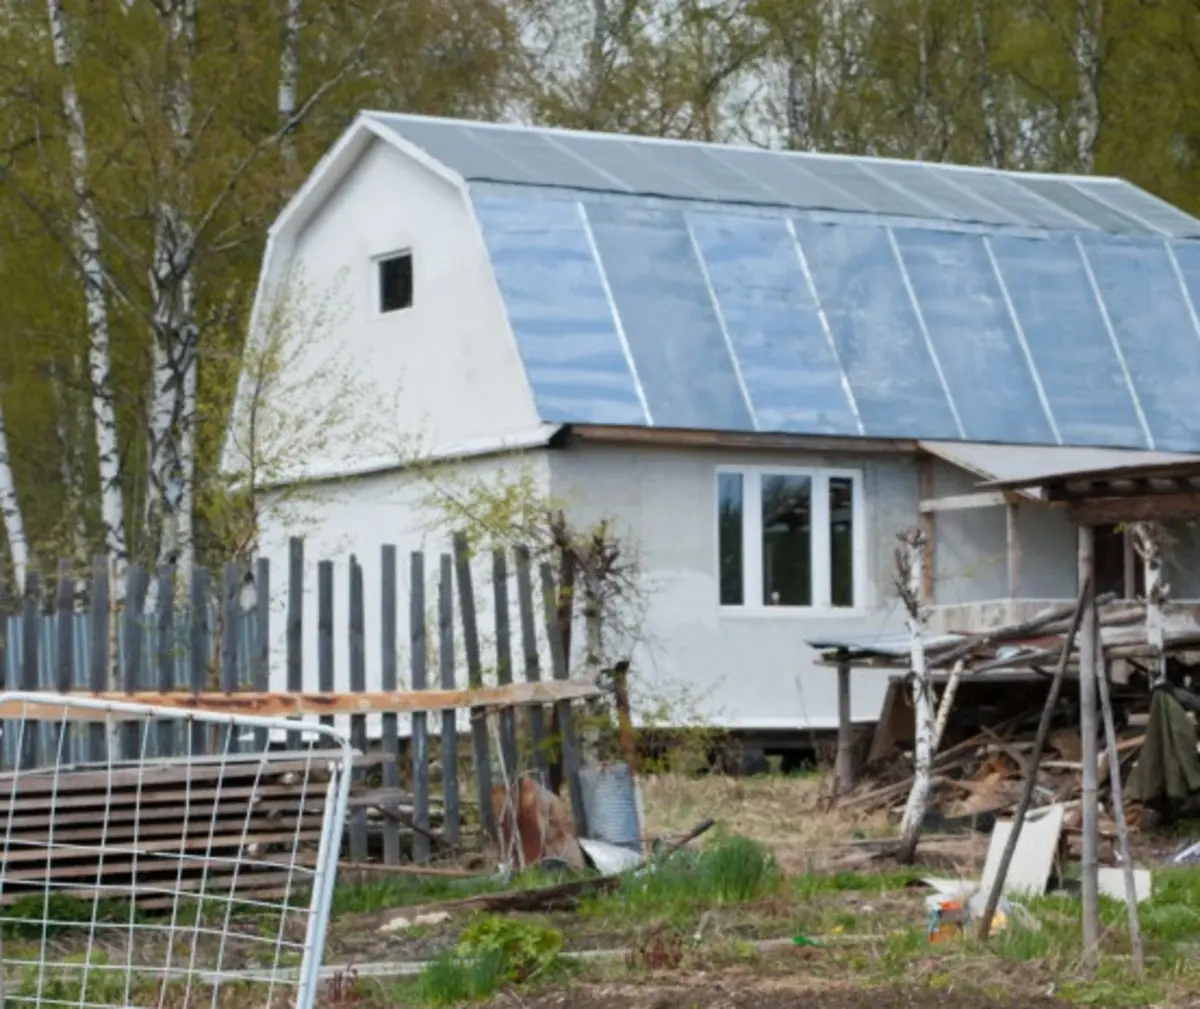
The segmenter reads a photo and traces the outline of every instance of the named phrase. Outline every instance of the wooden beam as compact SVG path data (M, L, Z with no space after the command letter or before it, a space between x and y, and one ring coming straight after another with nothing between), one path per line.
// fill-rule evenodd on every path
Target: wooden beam
M921 529L924 539L924 553L922 566L921 595L923 604L932 605L934 601L936 552L935 547L935 524L933 511L921 511ZM933 497L934 489L934 480L933 457L926 455L919 460L919 494L922 502Z
M851 667L848 652L843 649L838 651L837 678L838 718L838 729L836 759L835 765L837 793L840 796L848 795L854 786L855 773L853 747L854 736L851 715Z
M521 706L587 699L598 696L603 692L591 681L584 678L468 689L349 693L175 692L74 692L66 697L114 703L142 704L213 713L275 717L310 715L425 712L471 708ZM66 706L48 699L43 703L12 700L0 702L0 718L52 721L105 721L110 715L103 709Z
M1007 587L1010 600L1019 599L1021 590L1021 545L1018 525L1019 507L1009 502L1006 506L1006 549L1007 571Z
M919 507L922 514L933 512L962 510L1001 506L1007 504L1007 497L1003 491L984 491L958 495L939 497L928 497L923 492Z
M1068 512L1072 519L1082 525L1107 525L1128 522L1191 519L1200 518L1200 492L1184 494L1167 494L1133 498L1107 498L1077 502L1068 505Z

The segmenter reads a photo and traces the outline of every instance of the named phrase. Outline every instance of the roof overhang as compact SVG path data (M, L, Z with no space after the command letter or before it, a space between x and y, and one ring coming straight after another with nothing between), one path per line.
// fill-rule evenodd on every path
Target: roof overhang
M702 449L732 449L774 451L796 451L859 454L916 454L919 445L915 440L845 436L682 429L629 425L573 424L566 425L564 432L564 444L584 443L627 446Z

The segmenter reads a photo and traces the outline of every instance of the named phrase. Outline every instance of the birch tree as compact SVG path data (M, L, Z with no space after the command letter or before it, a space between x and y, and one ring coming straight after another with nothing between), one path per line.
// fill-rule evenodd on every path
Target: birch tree
M2 520L13 568L14 578L18 593L23 592L30 558L28 541L26 537L24 520L17 495L16 484L9 454L7 428L2 403L0 403L0 520Z
M91 185L88 139L82 104L78 94L71 43L69 22L62 0L47 0L50 38L54 63L60 76L61 101L74 199L73 245L82 279L89 342L88 363L100 482L100 508L106 551L120 570L127 559L127 549L119 440L111 381L110 332L107 274L101 252L100 226Z

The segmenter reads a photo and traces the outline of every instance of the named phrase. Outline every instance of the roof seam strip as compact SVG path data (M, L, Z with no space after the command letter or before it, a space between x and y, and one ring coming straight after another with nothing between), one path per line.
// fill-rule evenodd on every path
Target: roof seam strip
M1057 203L1030 186L1021 183L1020 179L1007 175L999 176L1010 184L1015 186L1023 193L1035 200L1044 204L1055 212L1065 216L1078 222L1078 226L1087 231L1092 232L1102 230L1062 204ZM1030 177L1051 180L1057 179L1053 176L1043 176L1037 175Z
M995 211L1009 218L1009 224L1021 227L1038 227L1035 223L1015 211L1006 209L985 195L973 191L958 183L953 177L953 173L931 167L932 172L937 175L942 183L969 198L989 206ZM995 222L982 222L978 222L990 224Z
M1119 216L1128 218L1141 224L1150 232L1163 237L1170 237L1170 233L1151 223L1133 211L1123 209L1113 204L1098 193L1084 188L1078 185L1075 180L1065 179L1066 184L1077 192L1107 208Z
M760 427L752 399L745 381L739 359L734 349L722 307L711 280L711 276L688 214L682 215L690 243L711 301L712 307L728 353L735 378L748 412L754 431L759 431Z
M842 361L823 302L808 264L807 257L795 228L793 218L789 215L784 218L786 228L791 238L800 268L817 309L818 319L829 346L838 370L844 393L855 420L860 436L865 436L867 432L848 375Z
M1200 319L1181 267L1171 241L1164 241L1164 246L1181 290L1187 310L1198 339L1200 339Z
M885 228L891 250L898 266L901 277L919 328L958 430L961 437L966 440L967 436L958 407L951 392L928 328L899 245L891 226Z
M943 220L955 220L954 216L944 208L940 207L929 199L921 196L899 183L893 182L872 169L869 165L859 162L855 165L866 174L873 178L881 184L896 191L902 195L907 196L915 202L928 208L931 213Z
M1075 244L1089 282L1095 300L1101 314L1102 320L1111 342L1128 389L1140 424L1147 439L1148 447L1153 450L1156 446L1154 437L1147 420L1138 394L1133 382L1123 350L1118 339L1092 267L1080 237L1076 235Z
M582 202L576 201L575 206L581 221L587 243L597 270L598 276L608 304L616 333L624 354L647 425L653 426L654 420L636 365L612 290L585 207Z
M1005 279L995 254L989 237L983 236L982 241L996 280L1031 376L1054 438L1059 445L1063 445L1063 438L1054 415L1048 396L1044 387L1025 332L1013 302Z
M602 176L611 180L615 186L628 193L634 193L630 186L619 178L596 164L587 160L552 136L546 136L545 138L549 144L578 163Z

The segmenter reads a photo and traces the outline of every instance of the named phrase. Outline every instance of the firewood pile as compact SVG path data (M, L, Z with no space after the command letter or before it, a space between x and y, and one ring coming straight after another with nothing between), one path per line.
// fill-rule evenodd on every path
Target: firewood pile
M958 696L939 748L933 757L931 789L924 824L926 830L969 828L988 830L996 818L1012 816L1030 772L1037 728L1054 666L1059 662L1075 606L1069 605L1046 611L1029 621L973 636L948 635L928 643L928 665L945 679L948 669L957 666ZM1126 781L1145 740L1151 704L1148 675L1140 660L1152 657L1146 638L1144 604L1113 603L1110 598L1099 600L1099 638L1111 670L1116 659L1123 672L1111 688L1121 778ZM1065 805L1067 839L1079 833L1083 765L1077 690L1065 686L1059 696L1043 754L1037 764L1032 806ZM914 781L910 737L889 743L884 753L876 740L875 760L865 768L855 791L839 799L840 808L866 814L902 811ZM1195 662L1187 652L1200 649L1200 628L1167 605L1164 651L1177 660ZM1102 837L1116 837L1110 806L1109 758L1101 739L1099 749L1099 778ZM1020 670L1026 682L991 684L991 705L971 704L967 688L999 670ZM1068 658L1066 677L1078 679L1078 647ZM1136 827L1144 811L1131 804L1126 816Z

